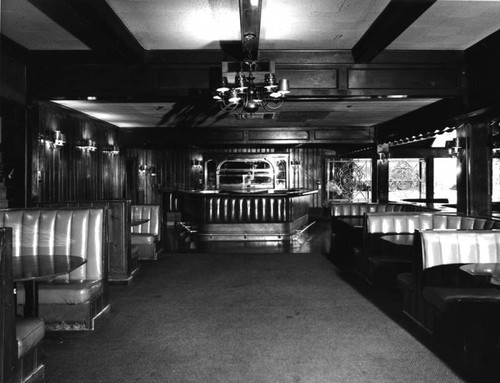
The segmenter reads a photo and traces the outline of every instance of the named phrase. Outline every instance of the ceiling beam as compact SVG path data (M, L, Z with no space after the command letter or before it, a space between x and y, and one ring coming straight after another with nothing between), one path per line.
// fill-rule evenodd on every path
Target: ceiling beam
M18 59L25 63L27 63L30 52L25 48L19 44L2 34L0 40L0 45L2 54L7 54L14 58Z
M433 132L438 129L442 129L451 119L459 114L464 112L464 105L461 96L454 98L446 98L434 103L377 126L377 138L379 142L383 142L394 141L409 138L420 134L425 135Z
M212 65L204 63L186 64L176 60L169 63L144 65L90 65L84 62L71 65L54 64L33 66L32 71L33 97L41 99L57 97L69 98L89 95L103 97L110 95L116 97L148 96L161 98L194 95L202 97L210 93L213 86L220 77L220 62ZM320 97L373 97L397 95L424 98L462 97L463 93L461 86L461 66L453 65L434 66L430 68L426 65L371 64L353 65L342 64L338 66L307 66L280 67L280 72L297 86L290 100L300 97L310 97L316 99ZM348 85L345 87L336 86L341 80Z
M352 49L352 54L356 63L367 63L372 60L389 45L420 16L432 5L437 1L435 0L392 0Z
M467 100L469 109L474 110L494 105L498 105L500 98L500 91L499 87L500 81L500 74L498 70L498 64L500 60L500 29L480 41L465 51L466 64L467 92Z
M122 62L142 62L144 58L144 49L126 27L105 0L27 0L55 22L72 34L94 51L104 58Z
M239 0L240 8L240 13L241 35L243 54L243 59L248 59L257 60L258 56L261 20L262 0Z

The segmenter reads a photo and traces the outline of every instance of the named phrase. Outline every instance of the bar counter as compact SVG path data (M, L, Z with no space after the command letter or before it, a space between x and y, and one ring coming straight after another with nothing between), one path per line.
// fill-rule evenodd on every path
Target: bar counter
M198 239L202 241L251 241L286 240L291 239L296 231L307 225L310 199L310 195L317 194L317 190L288 189L290 190L252 190L230 191L211 190L193 191L181 191L184 209L183 214L184 220L190 224L196 226Z

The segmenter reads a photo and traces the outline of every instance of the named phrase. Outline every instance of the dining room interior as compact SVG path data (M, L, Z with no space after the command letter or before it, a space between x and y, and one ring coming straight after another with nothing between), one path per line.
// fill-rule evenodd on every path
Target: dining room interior
M1 263L0 382L274 382L495 382L500 348L500 0L348 0L293 2L282 0L3 0L0 4L0 257Z

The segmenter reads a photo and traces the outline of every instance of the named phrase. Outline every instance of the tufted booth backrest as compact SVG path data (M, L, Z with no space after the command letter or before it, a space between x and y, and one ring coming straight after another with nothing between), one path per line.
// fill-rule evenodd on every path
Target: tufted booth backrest
M356 203L335 203L331 204L331 214L333 217L338 216L362 216L366 213L381 212L416 212L437 211L434 209L419 205L396 203Z
M132 219L148 219L149 221L145 223L140 225L132 226L132 233L144 233L153 234L157 236L158 240L160 240L160 223L161 218L159 205L132 205L131 210L131 215Z
M66 276L58 277L63 279L78 280L100 280L104 278L104 268L105 254L104 250L105 236L104 209L10 209L0 210L0 227L12 227L13 243L13 258L25 254L44 254L48 255L57 254L80 256L86 259L86 263Z
M415 213L410 214L406 213L370 213L366 215L366 231L369 233L413 233L417 230L438 230L442 229L465 230L479 230L500 229L500 220L481 217L466 216L447 214Z
M442 265L454 264L477 263L496 263L500 262L500 231L481 230L459 231L454 231L433 230L420 232L420 239L422 267L424 269Z

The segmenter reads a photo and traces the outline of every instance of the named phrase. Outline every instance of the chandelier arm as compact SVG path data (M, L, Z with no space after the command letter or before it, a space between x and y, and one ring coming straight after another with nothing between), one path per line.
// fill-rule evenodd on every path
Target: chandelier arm
M219 105L221 106L221 110L225 112L230 112L234 111L238 108L239 104L240 103L227 103L224 101Z
M273 111L278 109L282 106L284 102L284 98L280 98L279 101L276 102L275 100L266 100L266 101L262 103L263 108L268 111ZM274 104L277 106L270 106L270 104Z

